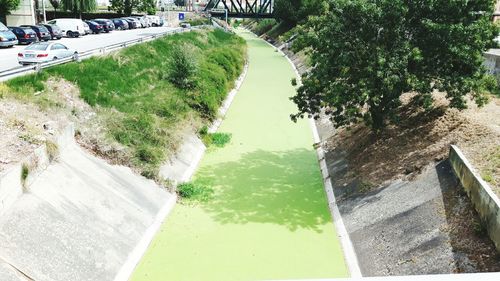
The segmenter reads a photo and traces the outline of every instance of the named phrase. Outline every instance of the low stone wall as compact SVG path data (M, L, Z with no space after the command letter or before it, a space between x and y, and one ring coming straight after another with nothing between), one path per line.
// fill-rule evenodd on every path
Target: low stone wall
M449 159L452 167L456 175L464 187L466 191L482 220L486 225L489 236L494 243L498 251L500 252L500 199L494 193L489 186L478 174L473 167L468 161L458 147L452 145L450 148Z

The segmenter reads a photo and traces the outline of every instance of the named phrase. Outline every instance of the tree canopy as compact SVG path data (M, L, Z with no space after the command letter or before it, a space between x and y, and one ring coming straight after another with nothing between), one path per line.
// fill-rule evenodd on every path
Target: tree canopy
M61 3L61 0L49 0L49 1L54 9L56 11L59 7Z
M498 33L498 28L491 20L493 9L493 0L464 0L446 1L418 0L329 0L326 13L310 19L300 29L294 48L307 50L312 64L312 70L302 76L302 83L292 100L298 105L298 113L292 115L293 121L306 115L317 118L322 110L329 115L336 126L350 125L364 120L374 131L379 132L390 118L395 117L396 109L401 105L400 97L404 92L417 92L416 99L422 107L432 106L432 91L446 92L450 107L466 108L465 96L470 93L480 105L485 102L484 93L495 88L496 82L488 78L482 66L483 52L494 45L493 39Z
M156 11L156 0L110 0L111 8L115 11L119 13L123 13L127 15L131 15L134 10L141 12L145 12L149 14L154 14Z
M80 18L83 12L89 12L94 11L97 7L97 5L96 0L61 0L61 3L64 10L71 11L75 13L75 15L80 15Z
M0 21L4 21L6 15L10 14L11 11L15 10L19 7L20 1L21 0L0 0Z
M279 20L284 21L290 24L294 24L305 21L309 15L318 14L324 9L325 0L275 0L274 5L274 13L275 17Z

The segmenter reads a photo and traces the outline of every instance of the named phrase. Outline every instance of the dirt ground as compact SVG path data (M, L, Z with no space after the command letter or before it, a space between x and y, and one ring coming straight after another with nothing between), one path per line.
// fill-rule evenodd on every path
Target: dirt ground
M59 95L54 87L50 87L47 92L38 92L32 97L18 98L14 99L11 93L6 91L6 89L0 89L0 136L0 172L7 169L12 165L21 161L30 154L38 147L48 141L54 141L62 129L68 125L70 120L68 111L66 108L71 105L69 93L58 96L57 99L50 99L53 103L54 107L46 106L48 101L48 94L52 97ZM32 98L44 101L37 105L28 100Z
M93 108L79 98L79 89L70 82L60 79L49 79L46 84L46 90L37 93L33 96L25 97L14 97L15 94L4 88L0 89L0 136L0 172L7 169L11 165L21 161L46 141L54 141L60 132L70 123L74 123L77 131L77 140L82 147L109 160L123 159L127 157L121 146L106 137L105 130L95 111L99 110L103 111L102 118L117 113L98 108Z
M486 106L479 108L470 101L468 109L463 111L445 108L446 102L442 94L435 94L435 108L429 111L415 109L415 105L411 101L411 93L402 97L404 105L400 110L401 118L399 125L390 125L380 137L376 138L367 127L361 124L348 129L342 128L337 131L336 137L330 139L326 145L329 151L338 147L347 152L348 161L353 164L351 173L346 176L346 181L353 177L359 178L367 190L373 189L387 182L397 179L405 179L410 180L420 173L424 167L430 163L439 161L447 158L450 144L456 144L490 185L500 196L500 99L494 97Z

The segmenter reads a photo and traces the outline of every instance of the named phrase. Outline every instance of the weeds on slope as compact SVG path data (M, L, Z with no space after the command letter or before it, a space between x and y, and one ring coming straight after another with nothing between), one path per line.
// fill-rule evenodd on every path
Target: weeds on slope
M59 106L57 101L50 99L50 95L36 94L46 90L46 81L52 77L61 78L74 84L80 89L80 97L87 103L96 109L103 109L117 114L107 114L103 123L107 136L125 147L129 156L129 164L150 178L154 178L161 164L177 146L179 132L186 123L195 124L195 130L214 119L218 109L237 77L242 71L245 58L246 46L244 40L234 35L218 30L204 30L173 35L143 44L133 46L107 56L90 58L79 63L70 63L54 67L37 74L16 78L6 83L16 98L34 102L42 108ZM178 45L191 54L197 68L193 75L193 87L180 87L167 78L171 71L172 64L170 59Z

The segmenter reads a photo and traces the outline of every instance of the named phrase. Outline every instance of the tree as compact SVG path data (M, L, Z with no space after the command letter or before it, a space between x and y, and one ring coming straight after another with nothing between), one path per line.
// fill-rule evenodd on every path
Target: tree
M176 46L172 51L170 55L169 66L169 71L168 80L177 87L181 89L192 89L195 85L195 80L194 78L197 71L197 67L196 62L192 54L182 47Z
M498 27L491 22L493 2L489 0L466 1L400 0L330 0L328 4L328 13L312 18L301 28L294 49L306 49L311 58L312 70L302 76L303 83L292 100L298 105L298 112L290 117L295 120L306 115L317 118L323 109L336 126L350 125L364 120L377 133L383 129L388 119L396 116L396 110L400 105L400 95L414 90L419 106L432 107L432 92L436 90L446 92L452 108L466 108L465 96L470 93L479 105L485 102L484 94L496 87L482 67L483 52L494 45L493 40L498 33Z
M61 3L61 0L50 0L50 2L52 6L54 9L54 15L55 13L59 7Z
M10 14L11 11L15 10L19 7L20 1L21 0L0 0L0 22L5 22L5 17Z
M82 13L85 12L90 12L95 10L97 6L96 0L61 0L61 3L64 10L72 11L75 15L75 16L79 15L80 19L82 17Z
M128 16L130 16L131 15L133 10L138 8L140 4L141 0L112 0L110 1L111 5L111 9L119 13L123 13Z
M274 10L274 15L278 20L283 21L289 24L293 25L297 23L306 21L309 15L319 15L324 9L325 0L275 0L273 8Z
M137 6L137 11L141 12L145 12L150 15L154 15L156 12L156 0L140 0Z
M179 7L181 6L185 6L185 0L174 0L174 4Z

